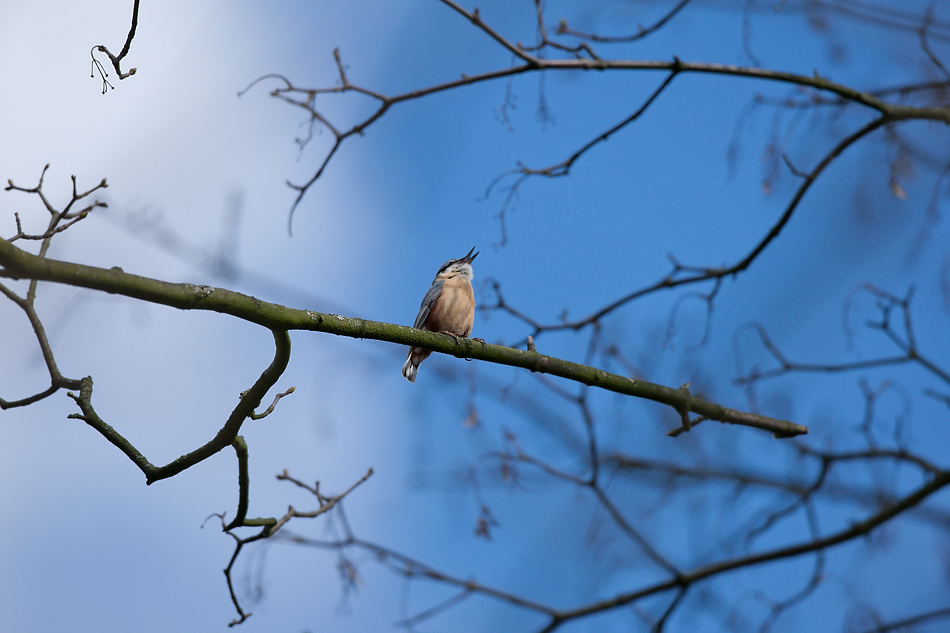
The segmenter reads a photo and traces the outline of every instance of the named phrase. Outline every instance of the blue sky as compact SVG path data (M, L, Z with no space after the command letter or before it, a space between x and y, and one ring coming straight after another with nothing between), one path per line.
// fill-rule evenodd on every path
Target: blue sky
M339 47L351 81L391 94L506 65L511 58L469 24L436 2L365 3L144 3L128 63L139 71L104 96L88 71L90 46L122 47L131 2L5 4L0 10L3 104L0 176L32 187L48 162L45 190L53 202L68 196L70 174L85 188L107 177L109 206L54 240L50 256L165 279L223 286L289 305L409 325L438 265L477 246L476 289L481 303L493 300L485 279L498 280L508 301L544 323L584 315L668 273L668 252L688 264L718 266L744 257L781 212L797 183L787 174L764 194L762 156L774 111L762 107L748 122L735 172L726 157L738 117L755 93L786 98L792 89L723 77L683 76L639 121L584 157L566 179L528 181L505 218L507 243L501 247L501 193L482 199L488 182L520 161L534 167L555 163L636 108L664 78L658 73L549 75L542 86L554 120L538 123L538 77L517 78L510 130L498 118L505 82L480 85L396 106L364 135L347 142L295 213L292 238L285 229L293 194L284 181L304 182L321 159L330 135L317 136L302 153L292 140L305 132L303 115L266 95L277 83L265 81L239 99L235 94L260 75L277 71L304 87L334 84L333 48ZM567 607L635 586L648 575L589 498L531 475L518 491L484 480L481 491L499 522L491 542L472 536L480 502L462 476L507 431L564 466L578 464L553 428L579 434L577 414L521 372L433 356L412 386L401 377L402 347L295 332L292 362L276 389L297 388L270 417L244 426L251 457L251 515L274 516L310 500L273 477L284 469L331 492L343 490L372 466L377 474L345 503L356 532L453 573ZM0 416L0 508L8 519L0 549L0 630L219 630L234 617L221 572L232 550L232 541L204 519L213 512L235 512L235 459L226 451L177 477L148 487L132 464L81 422L67 419L73 402L61 394ZM900 296L913 283L919 344L938 360L950 353L937 271L946 254L947 227L938 222L917 245L934 177L922 169L905 182L906 200L888 191L886 154L879 136L845 154L816 184L785 231L747 273L724 283L703 348L703 304L683 302L674 336L663 345L676 292L637 301L605 320L604 328L646 379L674 386L691 381L728 407L749 406L735 378L734 331L759 321L792 360L842 362L892 352L882 337L859 326L874 310L866 294L855 299L853 349L842 332L842 304L854 285L867 281ZM271 333L228 318L143 305L124 298L44 285L38 303L64 374L95 377L97 410L156 463L164 463L208 439L273 355ZM378 631L450 594L438 587L413 583L407 608L404 583L358 554L363 585L345 601L333 555L272 543L250 551L238 571L238 588L253 587L258 562L265 594L242 631ZM857 378L900 384L881 401L882 426L903 412L899 392L908 394L914 447L941 464L949 444L946 407L919 394L941 385L913 367L834 377L796 376L761 386L762 412L808 424L813 447L854 448L864 406ZM855 599L876 602L893 618L941 605L941 563L914 543L923 539L945 553L949 542L909 519L869 558L860 546L839 547L828 560L830 590L812 599L808 611L779 622L788 629L830 622L839 629ZM899 70L926 66L919 49L881 29L834 20L822 36L796 14L755 13L751 42L762 65L870 88L900 81ZM748 429L706 426L675 442L663 435L676 420L657 405L593 395L602 447L715 465L720 458L792 472L796 463L773 439ZM691 507L619 479L611 489L671 557L685 565L719 559L752 500L707 512L715 539L690 528ZM750 64L742 49L742 12L709 1L690 8L656 36L623 51L631 57ZM11 400L44 388L45 370L21 312L2 303L0 396ZM654 17L664 4L603 2L548 7L577 28L622 32ZM533 630L537 616L475 598L419 630ZM834 122L801 121L788 152L805 166L868 118L851 111ZM674 628L722 627L733 591L746 606L768 570L727 576L701 616L694 606ZM226 253L239 272L227 276L159 247L129 220L148 221L213 254L231 230ZM514 40L534 38L531 3L480 3L483 18ZM474 335L511 344L530 333L511 317L478 313ZM7 191L0 198L4 235L12 234L14 210L28 223L46 222L35 198ZM544 352L582 360L588 336L568 333L541 337ZM355 122L368 106L358 97L324 99L335 121ZM933 124L900 128L921 145L939 148L947 133ZM831 531L864 514L828 503L822 528ZM588 619L567 630L629 630L625 617ZM800 541L802 522L791 521L756 545ZM784 563L792 589L773 591L780 600L807 578L811 563ZM754 341L740 338L747 363L765 359ZM330 534L321 522L292 528L316 537ZM920 483L909 473L891 474L902 491ZM464 428L470 402L479 409L481 427ZM500 395L512 383L525 400ZM877 474L850 473L868 485Z

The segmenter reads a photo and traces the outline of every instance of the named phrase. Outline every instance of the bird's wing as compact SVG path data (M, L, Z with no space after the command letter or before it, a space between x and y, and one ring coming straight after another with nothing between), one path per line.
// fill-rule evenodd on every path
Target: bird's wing
M420 310L417 316L413 327L418 329L423 327L430 312L432 306L441 293L443 284L443 280L436 278L424 297L421 304Z

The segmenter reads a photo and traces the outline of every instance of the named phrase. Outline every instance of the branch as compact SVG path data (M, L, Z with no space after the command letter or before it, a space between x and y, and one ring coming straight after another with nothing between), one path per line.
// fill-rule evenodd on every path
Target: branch
M273 402L263 413L252 413L249 417L254 420L262 419L273 412L280 399L294 393L296 387L291 387L284 392L276 394Z
M0 409L6 409L30 405L55 393L61 388L79 390L81 381L64 377L57 366L45 329L35 310L32 298L21 298L4 285L0 283L0 292L21 308L29 320L41 350L50 378L50 387L43 391L28 397L17 400L10 401L0 398Z
M282 540L298 544L322 549L341 550L351 547L361 548L373 553L379 562L389 567L399 575L406 578L424 578L497 599L530 610L547 614L556 613L555 609L543 604L482 584L471 578L461 578L444 573L422 562L385 547L350 536L342 540L326 541L311 539L297 535L283 534Z
M748 323L738 329L733 338L733 345L737 360L739 376L733 382L738 385L752 385L759 381L782 376L792 372L813 373L841 373L897 365L908 363L916 359L909 354L841 363L804 363L791 361L781 352L768 335L763 326L757 323ZM744 371L739 340L742 334L750 329L757 333L763 346L777 363L778 367L766 370L760 370L756 367L751 368L749 372Z
M873 628L864 630L864 633L888 633L892 631L904 629L933 620L946 618L950 618L950 606L945 608L923 613L900 620L884 623L879 623Z
M48 251L53 236L63 231L84 218L93 210L107 205L96 200L79 211L72 211L74 205L99 190L108 186L105 179L85 192L78 192L76 177L72 176L72 197L62 210L57 210L46 197L43 191L45 175L49 168L49 163L42 170L37 186L31 188L19 187L9 180L5 191L18 191L37 195L51 216L45 232L39 235L30 235L23 232L19 214L14 213L18 233L7 240L0 239L5 245L21 238L41 241L38 258L43 259ZM44 327L35 310L36 289L37 283L34 279L29 285L25 297L21 297L4 285L0 283L0 292L22 309L27 316L36 338L50 377L50 386L43 391L28 397L10 401L0 398L0 409L26 406L43 399L64 388L76 390L80 389L81 381L64 377L58 368ZM68 220L65 224L61 224L64 220Z
M249 487L250 483L248 465L248 460L249 456L246 442L242 436L237 435L231 445L235 450L238 463L238 476L239 500L235 518L229 525L224 528L226 531L234 528L243 525L246 518L249 504Z
M90 52L92 59L92 68L91 77L94 77L95 71L98 71L103 82L102 94L106 94L108 88L115 89L107 79L108 75L101 62L96 59L94 53L97 51L104 53L108 56L120 80L123 80L135 74L137 69L133 68L124 74L121 69L121 61L129 52L132 40L134 37L137 26L140 0L134 0L133 10L130 29L128 33L126 41L122 49L118 55L113 55L106 46L102 45L93 46Z
M478 582L473 579L463 579L450 575L386 547L351 536L337 540L317 540L284 533L283 540L299 544L323 549L342 550L353 547L372 553L377 561L404 578L424 578L455 587L548 616L549 621L540 631L549 633L569 622L624 607L641 599L674 591L680 594L694 584L722 574L768 562L815 553L869 534L872 530L903 512L915 506L931 495L950 484L950 471L941 471L928 482L909 495L862 521L853 523L849 527L823 538L816 538L798 545L777 548L756 554L729 559L710 564L634 591L619 594L609 599L596 601L574 609L560 610ZM944 611L939 611L926 617L944 617Z
M321 176L344 140L356 134L361 135L395 104L462 87L533 72L560 71L662 71L668 73L696 73L732 76L797 85L832 94L845 101L859 104L877 111L887 122L913 119L941 121L950 124L950 106L919 107L887 102L869 92L859 90L825 79L816 73L811 76L753 67L695 62L648 60L611 60L599 58L584 42L578 47L567 47L546 39L540 5L536 5L543 43L533 48L527 48L506 38L483 21L477 9L470 12L451 0L440 1L470 22L521 63L505 68L472 75L463 74L461 78L394 95L388 95L351 83L343 71L338 49L334 54L340 77L339 84L329 88L298 88L282 76L274 74L266 75L252 82L252 86L264 78L280 78L287 86L272 91L271 95L308 111L312 121L325 125L334 135L334 142L311 178L302 185L288 183L298 194L292 206L288 223L308 190ZM342 132L316 109L315 98L318 94L355 92L376 99L380 106L370 115L349 129ZM546 44L574 56L563 59L547 59L539 55L533 55L528 51L540 51ZM686 2L681 2L667 18L672 17ZM302 95L299 101L293 95Z
M481 310L501 309L520 319L533 328L532 335L536 337L543 332L566 330L578 330L597 323L606 315L635 300L662 290L709 281L718 283L726 277L733 277L746 270L778 236L791 219L805 195L817 179L832 162L854 143L888 123L887 117L880 117L873 120L837 143L810 172L801 174L803 181L781 216L754 248L742 259L730 266L707 268L681 265L672 255L673 270L663 278L653 284L634 291L616 300L583 318L570 321L564 319L561 323L543 324L527 317L504 302L500 296L498 284L494 286L499 301L494 306L483 306ZM553 175L541 170L529 170L530 175Z
M224 525L224 515L218 515L222 521L222 529L236 541L235 549L224 572L231 600L239 617L228 624L229 628L242 623L253 614L243 610L235 592L231 573L234 565L244 545L274 536L291 518L315 518L332 510L353 491L373 475L373 468L369 469L365 475L354 483L345 491L335 496L327 497L319 493L319 481L313 488L289 476L286 470L277 476L277 480L287 480L309 491L317 497L319 506L316 510L308 512L299 512L291 506L281 519L273 518L246 519L248 482L247 475L247 448L242 437L238 436L235 441L234 446L239 458L239 474L241 493L238 515L230 524ZM231 531L239 527L262 527L261 531L247 538L240 538Z
M869 534L875 528L906 510L915 506L934 493L950 484L950 471L942 471L928 482L901 500L862 521L853 523L850 527L825 537L796 545L769 550L761 553L714 563L684 574L678 578L655 584L636 591L617 595L611 599L595 602L577 609L559 612L544 631L550 631L566 621L624 606L644 597L661 593L697 582L726 572L745 568L764 563L798 556L829 548Z
M148 302L186 310L197 309L227 314L269 328L276 333L292 330L307 330L382 341L423 348L461 358L471 358L557 376L610 391L651 400L668 405L681 412L693 412L707 419L768 430L780 438L807 433L807 427L786 421L731 409L691 396L686 388L676 389L609 373L597 368L544 355L536 351L525 351L403 326L290 308L231 291L214 287L172 283L125 273L120 268L106 269L42 258L20 250L8 242L0 241L0 277L25 278L49 281L122 295ZM255 402L250 410L237 409L215 442L212 452L216 452L233 441L243 419L251 414L266 391L242 402Z
M539 59L527 54L522 46L511 42L499 34L481 19L477 7L471 12L469 12L451 0L439 0L444 4L463 16L488 35L495 41L518 58L524 60L533 65L539 62Z
M275 358L250 389L242 393L239 402L215 437L199 448L176 459L164 466L156 467L124 437L98 415L91 402L93 382L90 377L83 378L79 396L69 394L80 408L81 414L69 414L69 418L83 420L124 453L145 474L147 485L171 477L210 457L236 441L243 422L253 414L255 409L286 368L290 355L290 339L286 331L274 330L276 349ZM241 457L240 445L236 445L239 461Z
M672 9L651 25L647 27L639 26L636 33L630 35L620 36L604 36L593 33L588 33L574 30L569 28L566 20L560 20L556 32L559 35L566 35L575 37L593 42L604 43L630 43L644 38L663 27L668 22L688 4L692 0L680 0Z
M534 169L524 166L517 171L524 175L539 175L551 177L559 177L569 175L570 170L575 162L596 145L606 141L614 134L638 119L670 84L679 72L679 68L674 68L658 87L636 111L598 136L587 143L562 162L545 168Z
M338 495L331 497L326 497L319 492L319 483L312 489L301 482L289 476L286 471L277 476L277 480L287 480L312 492L317 498L319 506L316 510L305 512L298 511L291 506L285 514L270 527L268 536L275 534L288 522L293 518L315 518L330 511L341 501L354 490L370 478L375 473L371 467L365 475L354 483L346 490Z

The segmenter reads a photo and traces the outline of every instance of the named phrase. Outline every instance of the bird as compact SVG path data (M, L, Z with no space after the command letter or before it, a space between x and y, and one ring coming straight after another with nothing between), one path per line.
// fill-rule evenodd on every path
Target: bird
M413 327L419 329L448 334L454 337L468 337L471 333L474 320L475 299L471 281L473 277L473 270L471 264L478 254L473 247L464 257L447 261L439 269L423 299ZM402 369L402 375L414 384L420 363L433 352L426 349L411 347Z

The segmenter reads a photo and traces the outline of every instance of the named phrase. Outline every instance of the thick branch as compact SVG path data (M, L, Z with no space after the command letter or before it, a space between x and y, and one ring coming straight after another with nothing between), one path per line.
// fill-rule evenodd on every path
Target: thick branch
M290 356L290 339L286 331L274 330L276 349L275 358L250 389L242 393L239 402L215 437L199 448L178 458L164 466L156 467L124 437L98 415L91 402L93 382L90 377L83 378L79 396L69 394L79 405L82 414L70 414L70 418L81 419L91 426L129 457L145 475L147 484L176 475L215 454L236 441L243 422L251 416L263 397L285 370ZM240 460L241 455L240 442L235 446ZM242 494L246 494L246 486Z
M239 499L235 519L223 529L226 531L242 525L246 518L249 504L249 484L248 461L248 448L243 436L237 435L231 445L235 450L238 464Z
M686 388L677 389L629 378L592 367L544 355L536 351L526 351L464 339L403 326L296 309L266 302L247 295L214 287L172 283L125 273L120 268L106 269L36 257L7 242L0 241L0 276L50 281L122 295L175 308L207 310L231 315L276 331L306 330L330 333L355 338L366 338L428 349L461 358L468 358L528 369L534 372L545 373L615 392L656 401L674 407L679 413L691 412L712 420L764 429L782 437L807 433L807 427L786 421L734 410L691 396ZM244 418L250 416L267 389L254 397L241 401L254 404L249 411L236 409L228 423L206 450L216 452L233 441Z

